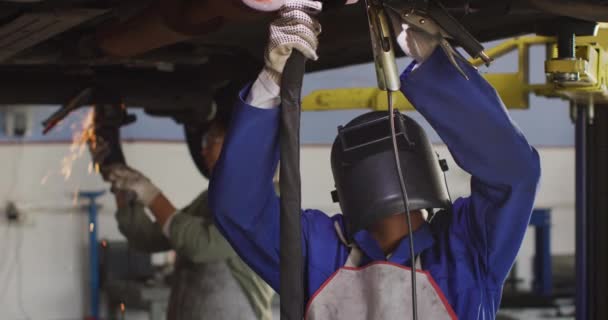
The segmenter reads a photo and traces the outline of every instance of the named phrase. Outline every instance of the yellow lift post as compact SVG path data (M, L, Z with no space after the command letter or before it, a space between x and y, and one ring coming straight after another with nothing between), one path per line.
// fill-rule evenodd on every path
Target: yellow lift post
M495 88L508 108L513 109L529 109L529 93L546 97L555 97L569 100L576 103L608 103L608 24L599 24L597 35L576 37L576 59L570 60L555 59L557 55L556 37L528 36L512 38L491 49L487 50L487 54L495 60L515 50L518 52L518 71L513 73L490 73L483 75ZM385 93L376 88L346 88L314 91L303 99L302 107L303 111L314 111L360 109L387 110L387 103ZM536 45L547 45L547 59L545 64L546 84L530 84L528 75L530 71L529 60L530 47ZM403 95L396 95L396 107L402 110L415 110ZM478 66L483 64L482 59L470 60L473 65Z

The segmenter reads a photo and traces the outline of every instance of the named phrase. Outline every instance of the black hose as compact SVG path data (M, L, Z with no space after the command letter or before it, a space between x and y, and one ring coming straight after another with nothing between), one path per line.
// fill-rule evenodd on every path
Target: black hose
M303 320L304 304L303 257L302 252L301 229L301 190L300 167L300 133L301 91L306 62L306 58L298 50L294 50L287 62L282 76L281 89L280 150L280 250L280 312L282 320Z

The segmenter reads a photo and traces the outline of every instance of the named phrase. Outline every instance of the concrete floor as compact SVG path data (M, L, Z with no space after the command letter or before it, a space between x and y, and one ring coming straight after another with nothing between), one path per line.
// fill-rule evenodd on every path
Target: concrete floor
M526 320L530 319L557 320L575 320L573 313L569 312L564 315L559 315L555 309L523 309L521 310L501 310L498 315L497 320Z
M574 310L569 310L563 309L564 314L565 312L569 316L559 316L557 310L553 309L521 309L519 310L502 310L500 311L496 320L537 320L535 319L544 320L573 320L576 318L570 313ZM273 319L280 319L278 306L273 306Z

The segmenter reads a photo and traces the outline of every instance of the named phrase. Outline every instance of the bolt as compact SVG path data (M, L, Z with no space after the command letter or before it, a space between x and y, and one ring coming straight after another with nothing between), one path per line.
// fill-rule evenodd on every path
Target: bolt
M420 21L420 24L424 24L426 22L425 19L420 19L419 23Z
M580 80L580 76L579 73L573 72L575 73L565 72L558 72L554 73L549 73L547 74L552 81L555 82L559 83L564 82L576 82Z

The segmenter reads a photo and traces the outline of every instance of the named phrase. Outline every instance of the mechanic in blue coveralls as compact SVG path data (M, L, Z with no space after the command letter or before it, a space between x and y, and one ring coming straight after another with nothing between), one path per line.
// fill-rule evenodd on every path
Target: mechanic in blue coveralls
M415 60L402 75L402 92L431 125L446 144L457 164L472 175L470 196L450 201L437 157L422 129L410 118L404 115L397 117L403 126L399 148L411 213L413 236L409 231L390 142L389 122L386 112L371 112L358 117L340 129L331 151L332 169L338 196L343 213L332 216L318 210L303 210L301 218L306 292L306 319L407 319L411 314L409 236L414 239L419 319L494 319L500 305L502 286L520 248L530 217L540 177L539 155L512 121L497 93L473 67L462 61L457 61L467 78L452 64L432 33L412 28L400 19L396 24L397 41L405 52ZM275 289L279 290L279 201L273 189L273 178L279 158L279 80L285 61L294 47L311 59L316 59L317 37L320 27L312 14L319 9L313 1L289 1L280 18L271 23L269 46L266 53L266 66L254 83L242 90L210 188L210 203L219 228L243 259Z

